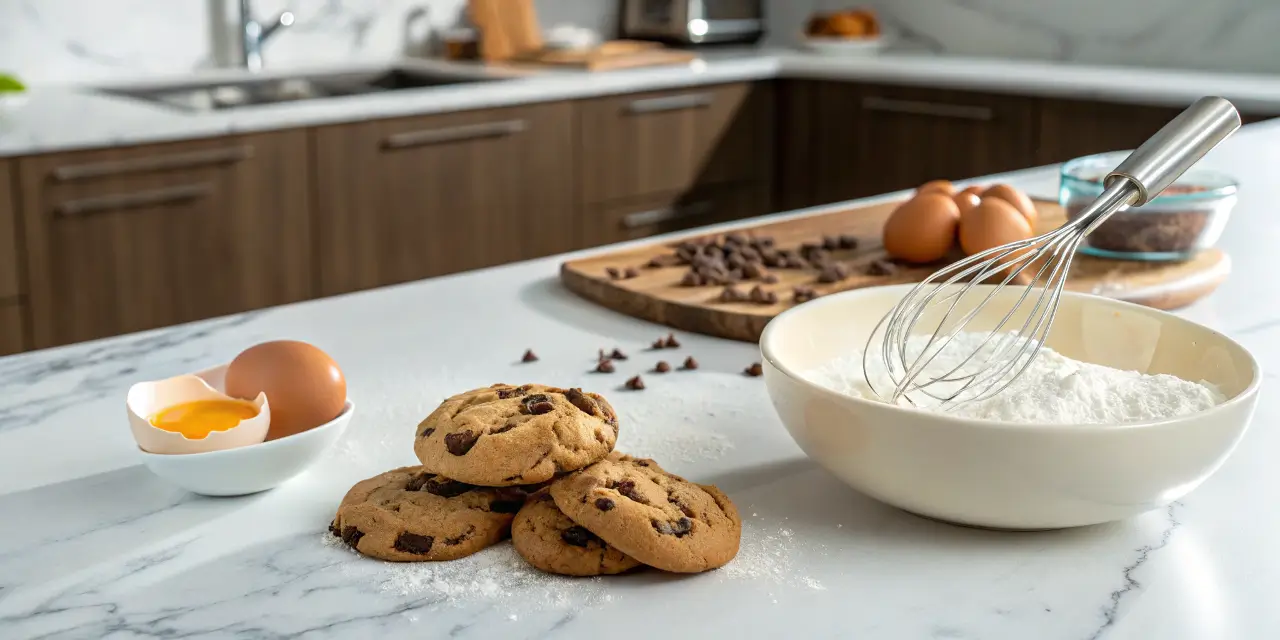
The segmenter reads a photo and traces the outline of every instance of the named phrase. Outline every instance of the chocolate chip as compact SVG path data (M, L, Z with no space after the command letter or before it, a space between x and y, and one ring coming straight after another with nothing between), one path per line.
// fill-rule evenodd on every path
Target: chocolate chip
M639 375L638 375L626 381L625 387L630 390L643 390L645 386L643 381Z
M830 264L823 268L818 277L818 281L822 283L833 283L838 282L846 278L848 274L846 268L838 264Z
M746 244L747 238L742 233L736 232L731 232L725 235L724 239L726 243L740 244L738 245Z
M858 248L858 239L854 236L846 234L843 234L838 237L839 248L843 249L852 250Z
M524 501L523 497L519 498L511 497L501 497L490 502L490 511L494 513L509 514L514 514L518 512L523 505Z
M762 287L758 285L751 289L748 295L749 299L753 302L760 303L765 303L767 296L767 292Z
M539 359L537 355L530 349L525 351L521 359L521 362L526 363L535 362Z
M798 257L793 257L786 259L784 267L794 269L803 269L809 266L808 262L802 258Z
M595 500L595 504L596 508L602 511L608 511L613 509L616 505L612 499L606 497L602 497Z
M445 545L451 546L455 546L470 538L475 532L475 525L469 525L467 530L458 536L446 538L443 541Z
M595 368L595 372L600 373L612 373L615 371L615 367L611 360L606 359L599 362Z
M593 416L596 414L597 406L594 400L581 391L579 388L570 388L564 394L567 400L576 407L585 413Z
M475 444L479 438L479 434L469 430L466 430L461 432L448 434L444 438L444 443L447 451L451 454L457 456L462 456L469 452Z
M348 525L342 529L340 537L345 544L353 549L357 548L357 544L364 534L354 526Z
M737 268L729 271L724 278L724 280L730 283L740 282L744 276L743 269Z
M760 279L761 282L767 284L775 284L779 282L779 278L776 274L768 273L763 275Z
M622 272L615 267L609 267L605 269L607 274L612 280L619 280L622 276Z
M328 529L329 533L335 537L341 537L340 531L336 524L336 519L330 522ZM612 506L609 507L612 508Z
M793 302L800 303L811 301L820 295L818 293L814 288L806 286L798 286L793 289Z
M692 521L687 517L681 517L680 519L672 522L660 522L652 519L651 523L655 530L664 535L673 535L678 538L682 537L690 532L692 528Z
M637 269L631 267L627 267L623 273L623 277L627 279L638 277L639 273Z
M653 350L657 350L664 349L666 344L664 338L658 338L655 342L651 344L650 349Z
M435 428L427 427L420 433L420 437L424 438L430 436L435 430Z
M420 490L440 497L451 498L462 495L476 488L476 486L454 480L436 476L423 484Z
M425 555L429 553L434 543L434 538L431 536L425 536L402 531L397 537L394 543L394 548L398 551L419 555Z
M533 415L540 415L548 413L554 410L554 406L549 396L542 394L535 394L523 398L521 402L521 408L522 412Z
M566 544L579 547L586 547L594 540L598 538L585 528L579 525L575 525L562 532L561 537Z
M755 245L762 248L767 248L775 246L775 239L771 236L759 236L754 241Z
M682 503L675 497L668 497L668 502L680 509L683 514L691 518L695 517L695 513L688 507Z
M722 291L719 297L719 302L730 303L743 301L747 299L747 297L744 293L735 287L731 286L727 286Z
M619 349L615 347L609 357L615 360L626 360L629 358Z
M696 370L699 365L695 358L692 356L688 356L685 360L682 366L682 369L687 370Z
M408 491L419 491L426 483L429 480L434 476L431 474L422 473L412 478L406 483L405 490Z
M521 396L528 392L530 387L527 385L521 385L523 386L498 389L497 392L499 399L508 399L508 398Z
M749 263L743 267L742 271L745 278L750 279L755 279L764 275L765 271L761 266L755 263Z
M822 241L822 249L829 251L833 251L841 248L840 241L837 236L823 236Z
M762 365L758 362L757 362L744 369L744 374L751 377L758 377L763 374L763 370Z
M620 494L636 502L643 504L648 504L648 500L642 495L636 492L636 486L634 481L630 480L622 480L620 481L614 481L609 484L608 488L616 490Z
M673 334L669 334L665 340L665 348L669 348L671 349L678 348L681 346Z
M670 371L671 369L670 365L665 361L659 361L654 368L655 373L665 373Z
M703 284L701 275L692 270L685 273L679 284L682 286L691 287L701 286Z
M898 271L898 266L890 260L880 259L876 259L869 264L866 270L866 275L879 276L886 276L895 275Z

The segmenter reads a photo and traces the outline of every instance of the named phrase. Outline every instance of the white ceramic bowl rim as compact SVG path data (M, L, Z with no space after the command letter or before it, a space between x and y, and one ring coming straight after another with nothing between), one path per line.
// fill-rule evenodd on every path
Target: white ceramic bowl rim
M1024 423L961 417L945 413L931 412L856 397L841 393L814 382L782 363L772 350L772 336L785 322L788 316L833 303L843 297L851 297L869 289L900 289L904 295L916 284L904 284L857 289L831 294L791 308L778 315L766 325L759 342L763 358L785 375L803 385L816 390L822 395L843 401L872 405L896 412L908 412L914 418L998 431L1032 431L1073 432L1107 430L1124 430L1167 426L1194 416L1212 416L1245 401L1255 393L1261 383L1262 375L1261 368L1253 354L1246 348L1223 334L1168 312L1124 301L1079 292L1063 291L1062 296L1099 299L1105 303L1131 307L1164 318L1197 326L1218 336L1239 348L1248 356L1252 377L1248 386L1226 402L1197 413L1163 419L1107 424L1055 423Z
M145 451L139 447L138 452L145 456L153 456L169 458L176 457L187 459L197 458L206 460L220 456L235 455L239 452L251 448L258 451L266 451L290 445L297 438L306 438L310 434L317 433L340 422L346 416L354 410L354 404L349 398L345 403L342 411L330 421L308 430L277 439L254 444L226 449L195 453L169 454L162 454Z

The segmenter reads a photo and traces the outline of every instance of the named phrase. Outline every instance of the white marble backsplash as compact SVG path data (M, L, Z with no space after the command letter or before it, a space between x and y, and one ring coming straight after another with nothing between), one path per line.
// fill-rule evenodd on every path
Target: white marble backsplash
M1273 0L1076 0L1069 2L1056 0L767 0L771 29L768 41L775 44L794 44L806 19L815 10L831 10L860 5L872 6L905 46L954 55L1006 57L1111 65L1125 65L1247 72L1280 73L1280 40L1274 36L1280 25L1280 3Z
M812 12L863 4L875 7L904 48L960 55L1246 72L1280 73L1280 41L1273 37L1280 25L1280 3L1273 0L1077 0L1071 3L1052 0L766 0L770 45L795 45L804 22ZM174 74L233 63L238 57L234 25L236 0L0 0L0 71L10 71L35 84L58 84ZM297 14L297 23L273 38L264 51L268 66L277 68L328 63L379 61L430 50L432 29L459 24L467 0L254 0L255 15L264 20L287 8ZM536 0L543 28L564 23L586 26L613 36L620 0Z

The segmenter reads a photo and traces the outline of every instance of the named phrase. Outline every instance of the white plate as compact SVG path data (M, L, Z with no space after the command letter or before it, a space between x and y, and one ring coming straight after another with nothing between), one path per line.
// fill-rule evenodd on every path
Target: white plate
M808 36L803 39L804 46L813 52L821 55L837 57L862 57L875 56L888 45L888 38L882 36L857 38L824 36L820 37Z

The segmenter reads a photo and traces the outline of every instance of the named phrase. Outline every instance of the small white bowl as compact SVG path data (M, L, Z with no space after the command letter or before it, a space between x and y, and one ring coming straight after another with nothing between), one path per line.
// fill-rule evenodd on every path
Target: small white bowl
M885 35L866 37L812 36L804 36L802 42L805 47L816 54L834 57L868 57L878 55L889 43L889 39Z
M1219 333L1169 313L1088 294L1064 292L1047 346L1077 360L1148 373L1164 373L1216 385L1229 400L1207 411L1165 420L1109 425L1020 424L959 418L850 397L809 381L803 374L837 357L860 351L877 322L913 285L859 289L824 297L784 312L767 325L760 340L768 391L782 422L806 454L855 489L881 501L919 515L965 525L1003 529L1051 529L1111 522L1164 506L1196 488L1223 464L1244 434L1253 413L1262 376L1258 363L1245 348ZM999 322L1020 291L1012 287L1003 290L975 319L973 330L991 329Z
M194 493L211 496L232 496L252 494L274 488L300 473L317 460L344 432L354 411L354 403L348 399L341 413L330 422L297 434L270 441L217 451L181 454L157 454L138 449L145 466L156 475ZM226 365L196 373L215 388L222 390Z

